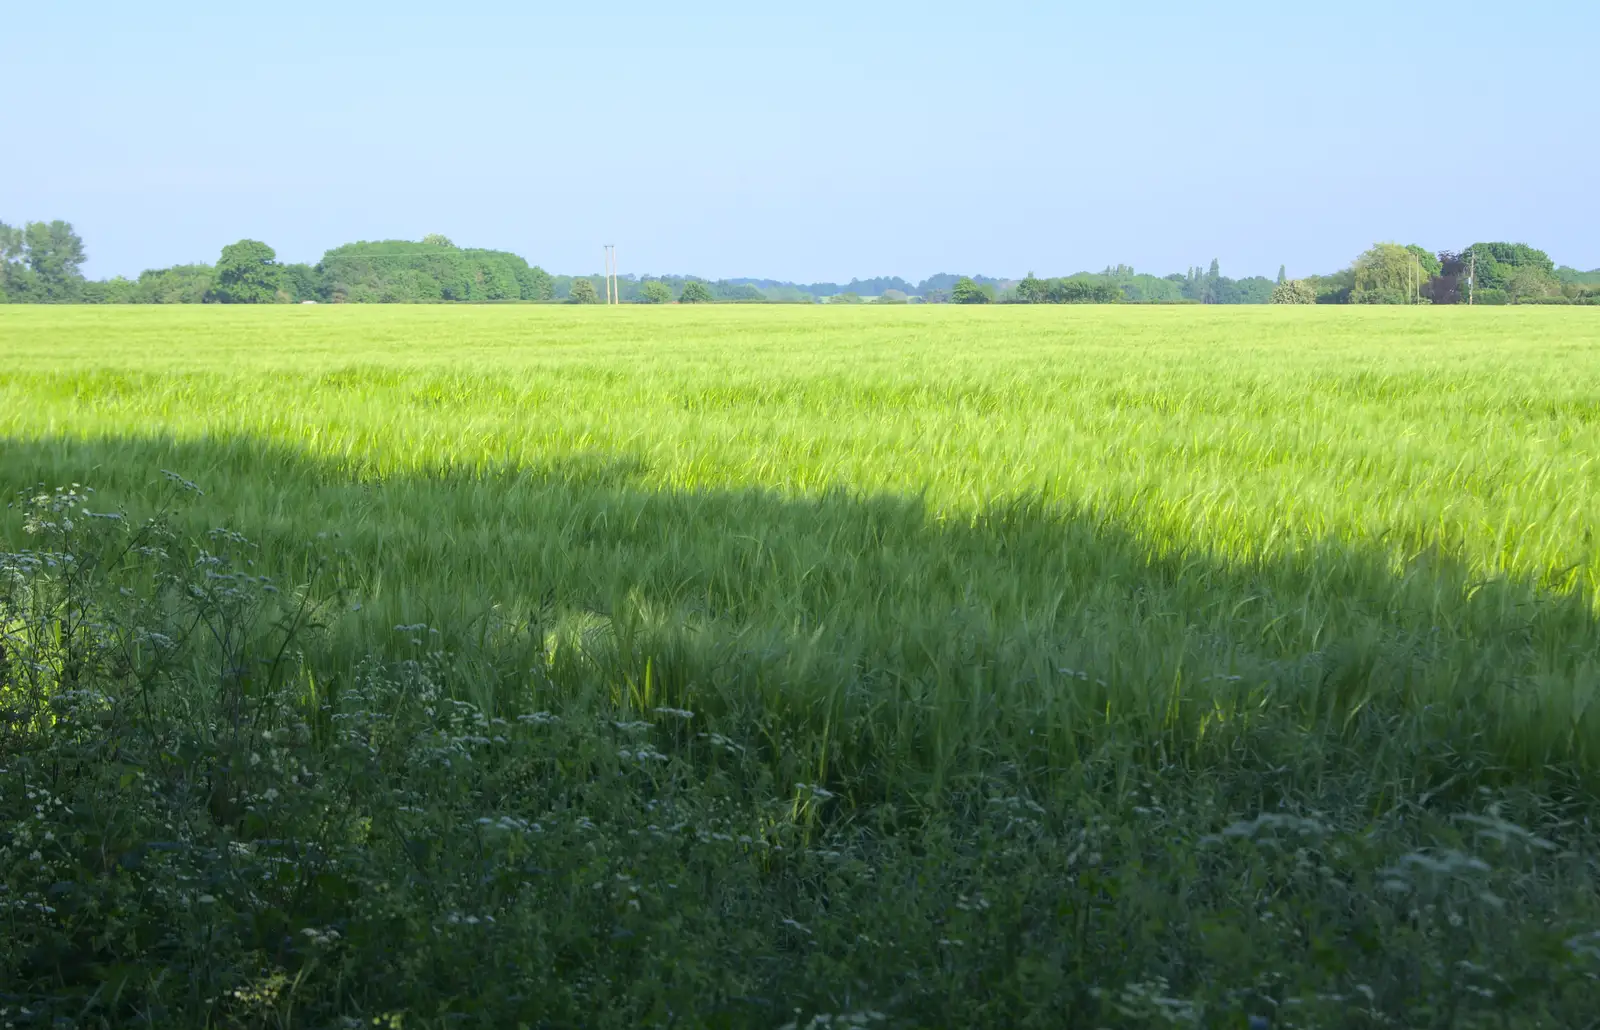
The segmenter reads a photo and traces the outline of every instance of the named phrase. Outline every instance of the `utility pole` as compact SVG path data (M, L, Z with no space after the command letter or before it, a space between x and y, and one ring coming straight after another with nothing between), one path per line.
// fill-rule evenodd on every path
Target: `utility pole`
M616 273L616 249L614 244L608 244L603 246L605 251L605 270L608 305L620 303L620 288Z

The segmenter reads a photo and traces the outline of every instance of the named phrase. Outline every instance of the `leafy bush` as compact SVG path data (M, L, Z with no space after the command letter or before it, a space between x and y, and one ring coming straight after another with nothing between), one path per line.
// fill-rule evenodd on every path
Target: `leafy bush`
M704 283L697 280L690 280L685 283L679 297L680 302L685 304L702 303L711 303L714 299L709 288Z

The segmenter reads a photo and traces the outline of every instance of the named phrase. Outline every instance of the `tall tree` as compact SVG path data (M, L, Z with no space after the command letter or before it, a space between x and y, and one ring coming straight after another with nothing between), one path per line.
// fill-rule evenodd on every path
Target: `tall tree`
M1410 304L1419 293L1420 288L1429 278L1421 259L1413 248L1391 243L1378 243L1358 257L1352 267L1353 281L1350 299L1352 303L1385 304Z
M25 261L30 274L32 299L55 302L75 300L80 296L84 280L80 267L86 256L83 243L69 223L59 220L28 223L23 232L22 246L25 250Z
M220 303L271 303L276 301L280 283L280 270L275 261L275 250L263 242L245 239L224 247L215 269L215 284L210 299Z
M1282 285L1287 282L1286 269L1286 265L1281 264L1277 276L1276 285Z
M23 229L0 222L0 302L17 302L25 299L31 288L31 273L26 264L25 234Z

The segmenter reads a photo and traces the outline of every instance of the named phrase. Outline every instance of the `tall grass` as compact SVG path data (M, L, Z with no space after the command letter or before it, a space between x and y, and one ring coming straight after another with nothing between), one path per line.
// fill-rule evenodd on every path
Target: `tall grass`
M1029 983L1101 1025L1219 1024L1288 989L1258 981L1316 935L1361 937L1371 1016L1463 1026L1438 1005L1474 964L1571 930L1595 912L1591 818L1600 734L1595 528L1600 518L1600 322L1573 310L840 308L0 309L0 482L88 483L142 517L171 491L170 469L205 489L171 516L178 540L226 526L255 542L257 568L329 617L315 647L296 648L298 704L359 721L381 695L421 739L354 789L356 826L364 797L441 797L431 829L443 838L488 818L571 819L579 783L611 842L657 829L652 797L718 823L727 839L784 841L804 869L742 851L698 872L714 899L670 945L745 982L657 984L677 1010L698 990L802 998L805 1015L851 1010L860 992L823 983L830 967L900 1018L925 1025L970 995L970 1021L1013 1024L1029 1013ZM1476 909L1456 955L1445 903L1495 907L1457 816L1506 836L1512 807L1565 848L1559 869L1494 865L1520 885L1505 927ZM472 750L497 735L404 707L423 665L427 690L525 734L601 721L551 747L502 733L521 757L499 760ZM1300 985L1343 1014L1355 959L1330 943ZM1519 986L1524 1025L1548 1025L1581 1001ZM775 939L722 938L717 914L773 920ZM914 952L895 958L857 945L897 919ZM351 831L366 891L397 876ZM448 737L480 764L445 776L429 756ZM808 954L789 979L729 955ZM982 955L961 959L949 920L984 926ZM616 757L664 765L648 785L614 777ZM516 908L524 933L583 934L584 920L552 930L534 908ZM1116 946L1126 962L1072 966L1063 955ZM0 519L0 552L20 546L21 512ZM1203 857L1260 841L1271 861ZM625 975L560 951L585 977ZM1187 922L1158 931L1150 921L1176 903ZM1408 947L1421 965L1378 984ZM967 900L1009 891L1002 916ZM438 978L472 976L431 951ZM674 712L693 712L698 735L677 735ZM615 1018L649 1022L639 994ZM235 667L197 644L197 666ZM689 872L659 855L662 882ZM504 998L485 1013L530 1012ZM905 893L877 896L891 872ZM1009 1001L975 986L1005 982Z
M336 533L345 580L360 608L341 623L350 654L383 644L391 626L426 620L456 645L535 623L598 619L611 630L609 680L639 679L647 663L661 689L809 710L881 712L886 734L931 732L982 746L1040 734L1070 753L1110 717L1191 745L1203 731L1283 709L1307 724L1375 710L1406 720L1394 746L1469 726L1514 765L1592 764L1596 723L1595 533L1600 492L1600 324L1567 311L758 309L9 310L0 315L0 472L12 483L84 481L131 503L159 488L168 467L207 486L194 526L227 522L260 539L279 576L298 581L306 538Z

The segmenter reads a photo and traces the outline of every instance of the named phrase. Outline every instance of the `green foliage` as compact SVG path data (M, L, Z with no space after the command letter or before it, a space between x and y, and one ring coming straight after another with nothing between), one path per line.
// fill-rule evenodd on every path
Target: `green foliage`
M577 304L597 304L600 300L598 292L592 280L582 277L573 280L569 295L570 302Z
M1461 252L1474 258L1476 282L1479 287L1495 289L1507 289L1511 278L1518 270L1529 270L1544 277L1555 279L1555 265L1546 253L1521 243L1481 242L1473 244Z
M718 283L711 286L713 299L726 302L745 303L764 302L767 298L758 288L750 284L742 283Z
M159 304L202 303L215 285L215 272L211 265L196 264L192 265L179 265L164 269L143 271L139 276L136 302Z
M1205 304L1265 304L1269 302L1275 285L1272 280L1262 277L1235 280L1221 275L1219 261L1214 259L1206 271L1194 266L1184 274L1167 276L1166 280L1177 292L1152 293L1147 284L1137 293L1125 289L1129 300L1172 302L1180 299ZM1152 277L1138 277L1146 281Z
M252 240L242 240L224 247L215 269L215 284L208 298L218 303L231 304L256 304L277 302L280 285L280 268L276 263L274 250L265 243Z
M648 280L641 285L638 299L639 303L660 304L666 304L673 302L673 293L671 287L658 280Z
M1405 247L1416 260L1420 269L1424 281L1431 279L1439 275L1442 270L1441 259L1435 253L1415 244L1410 244Z
M1126 299L1127 289L1115 280L1119 277L1132 277L1132 269L1107 270L1102 276L1093 276L1086 273L1064 278L1038 279L1031 272L1016 286L1015 299L1022 303L1092 303L1096 304L1119 303Z
M454 248L454 244L446 235L435 233L425 234L421 242L426 245Z
M279 266L279 288L291 302L315 301L320 302L327 301L330 296L330 289L325 276L320 268L301 263Z
M86 280L79 287L77 301L90 304L121 304L136 303L140 301L139 282L120 276L116 276L109 279L97 281Z
M710 290L705 283L695 280L688 280L682 287L679 299L681 303L689 304L694 303L711 303L714 299Z
M58 220L50 222L31 222L19 228L0 223L0 300L16 303L63 303L81 300L84 280L80 267L85 258L84 245L69 223Z
M1124 298L1123 290L1114 283L1086 276L1046 280L1044 292L1045 303L1084 303L1101 304L1120 303Z
M950 290L950 302L957 304L986 304L992 302L994 292L992 286L978 284L972 278L963 276L956 280Z
M1417 248L1388 243L1378 243L1358 257L1352 267L1351 303L1378 304L1411 304L1420 296L1421 287L1431 277L1419 254L1426 254L1431 260L1433 256ZM1439 266L1437 259L1432 260L1435 273Z
M1600 269L1585 272L1566 266L1561 266L1555 270L1556 277L1560 283L1581 286L1600 287Z
M865 302L859 294L852 292L845 292L830 296L827 302L837 304L861 304Z
M1600 969L1597 802L1571 777L1550 770L1523 782L1454 732L1447 715L1433 728L1363 711L1385 701L1356 693L1347 719L1299 719L1241 696L1220 710L1163 697L1150 725L1106 702L1082 744L1057 750L1060 728L1028 708L996 711L996 697L901 698L887 682L856 704L844 693L821 714L788 693L763 690L759 657L745 641L720 659L758 662L719 698L647 620L481 626L507 653L441 644L434 627L410 622L391 628L392 652L338 656L337 623L354 608L322 582L338 555L295 546L294 583L262 575L285 557L232 528L180 531L182 511L135 521L86 490L30 491L17 507L29 549L0 550L0 981L23 1026L641 1026L721 1017L728 1026L1267 1026L1286 1011L1299 1026L1582 1026ZM804 501L793 525L822 523L813 537L772 536L808 552L748 556L760 566L797 560L819 570L812 546L823 537L842 540L847 565L892 558L909 541L910 513L865 500ZM988 552L1006 567L1020 548L1061 548L1061 525L1034 523L1042 512L1014 502L985 510L964 532L975 535L950 568ZM947 754L940 776L928 776L929 752L880 738L898 719L939 719L961 740L997 717L1024 747ZM1044 665L1059 680L1035 702L1058 717L1077 691L1092 714L1110 685L1093 669ZM1334 661L1283 690L1339 691L1379 672ZM1178 554L1135 587L1193 574L1216 590L1221 572ZM1409 601L1428 596L1437 568L1387 572ZM983 655L950 672L980 687ZM207 503L171 472L163 487ZM1262 568L1226 585L1262 589Z
M1559 296L1559 283L1551 272L1532 266L1522 266L1516 268L1504 277L1504 290L1510 303L1522 303Z
M512 253L405 241L348 244L326 252L320 265L329 300L357 303L425 303L447 301L487 301L546 300L551 298L551 276Z
M1306 280L1299 279L1285 281L1275 287L1272 293L1270 303L1275 304L1315 304L1317 300L1317 293L1314 285Z

